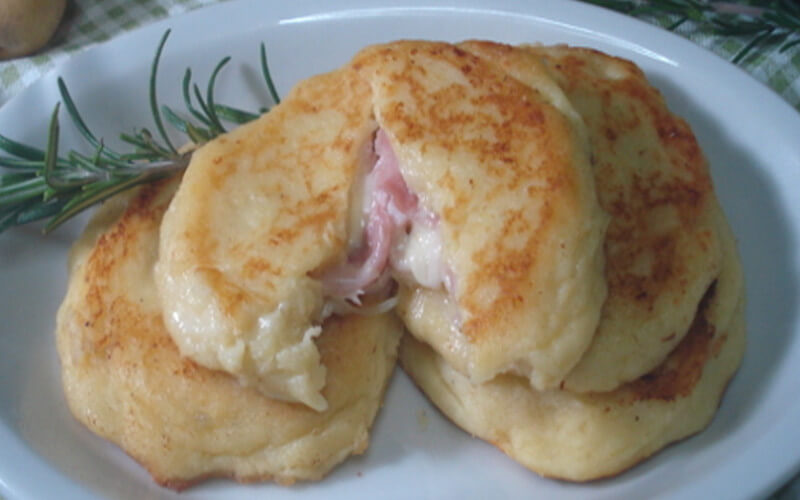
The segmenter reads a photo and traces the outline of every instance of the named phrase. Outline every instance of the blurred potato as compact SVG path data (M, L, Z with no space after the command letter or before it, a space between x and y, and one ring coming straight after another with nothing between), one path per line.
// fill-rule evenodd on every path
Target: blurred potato
M66 6L66 0L0 0L0 59L9 59L31 54L44 46L54 34L63 16Z

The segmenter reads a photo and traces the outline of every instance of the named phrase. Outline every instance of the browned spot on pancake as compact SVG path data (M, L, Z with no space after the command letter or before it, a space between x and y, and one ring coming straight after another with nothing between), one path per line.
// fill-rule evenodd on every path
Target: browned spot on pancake
M665 105L660 92L648 83L643 72L631 62L606 55L591 49L570 48L568 52L547 58L547 62L558 70L553 75L568 94L579 98L600 93L606 109L614 109L615 113L602 115L599 123L588 122L589 129L599 131L592 136L595 151L613 151L620 146L619 139L640 129L643 117L650 121L662 152L655 148L638 149L638 154L642 159L630 185L620 183L614 178L615 165L598 165L596 181L602 207L612 216L606 238L607 274L610 295L637 302L645 310L651 310L654 302L665 289L680 290L683 277L687 271L676 244L681 235L692 228L703 211L712 192L712 184L706 161L695 138L686 122L672 114ZM658 234L653 233L651 213L668 207L677 214L678 221ZM660 154L667 154L672 170L668 177L662 170L647 168L648 156L658 160ZM649 271L633 270L631 264L641 258L652 261ZM701 248L708 251L713 235L707 233L696 238ZM606 77L607 68L614 68L617 78ZM598 153L598 157L608 156Z
M494 437L488 440L491 444L502 450L510 444L510 440L507 434L501 431L497 431Z
M136 239L131 235L136 233L137 227L147 225L159 220L169 204L169 198L158 204L152 202L172 179L165 179L139 188L135 196L130 200L124 213L110 229L102 234L96 242L94 251L89 256L85 265L87 270L83 280L89 285L87 292L87 305L85 322L91 325L106 311L103 298L107 291L110 271L115 267L118 259L124 259L130 252L137 252Z
M523 296L518 292L525 289L530 270L536 262L541 235L552 221L553 210L549 204L545 204L541 214L541 225L532 233L519 213L507 218L502 231L502 236L476 254L475 260L480 263L480 268L471 276L461 302L475 315L462 325L462 332L473 342L480 341L486 332L493 332L493 325L510 312L525 307L530 307L534 304L526 304ZM494 301L480 301L478 290L492 283L500 289ZM509 248L505 242L516 234L528 235L526 243L519 248Z
M173 221L181 221L180 226L164 224L169 230L167 242L180 257L162 259L172 268L181 266L173 263L181 260L190 273L198 267L225 267L227 274L236 276L231 281L250 280L248 288L275 287L275 281L291 275L300 259L274 258L290 247L296 255L309 255L307 265L314 268L330 257L324 254L330 247L333 254L344 245L349 186L358 167L357 154L363 143L360 130L365 122L365 103L369 101L369 88L356 72L346 68L301 82L268 114L197 151L187 178L176 199ZM246 236L238 239L220 237L214 228L226 225L226 219L232 219L230 231L238 230L236 209L248 206L242 218L260 222L244 229ZM255 214L261 199L268 201L264 215ZM238 264L227 267L221 264L222 260ZM313 234L320 244L309 248L313 239ZM228 303L238 303L238 293ZM254 179L252 183L243 180L249 175Z
M550 133L548 126L559 125L559 113L543 104L532 89L507 76L492 65L456 47L443 44L425 44L416 48L413 54L405 54L402 69L391 74L392 87L408 89L415 109L410 109L401 102L395 102L391 108L384 111L384 119L392 124L392 131L400 144L430 137L436 139L436 145L446 151L467 150L475 154L477 158L491 168L504 153L513 149L511 143L524 137L519 131L535 129L545 139ZM458 111L468 95L468 86L462 83L451 83L430 94L418 81L422 66L412 56L438 56L468 75L469 87L487 88L487 92L469 98L471 109L489 109L499 117ZM502 169L492 173L519 181L520 175L530 175L531 166L529 162L508 161ZM483 139L464 139L464 127L481 127ZM371 53L372 57L401 56L399 48L387 48ZM418 116L426 116L422 123ZM547 165L547 157L540 161Z
M199 270L208 286L215 290L223 313L231 317L235 317L241 312L243 307L247 305L249 298L249 293L244 290L238 285L229 281L219 269L213 268L204 268ZM264 283L268 286L270 284Z
M403 96L380 108L381 121L399 145L417 144L423 154L433 149L454 159L437 181L437 188L446 194L447 201L438 214L455 233L477 216L474 204L477 195L487 205L504 199L511 193L523 193L540 200L558 200L555 207L546 202L536 204L538 213L509 210L499 222L502 233L472 255L477 271L461 278L458 300L471 318L461 329L473 341L498 333L497 321L522 308L529 307L532 270L541 265L537 260L537 246L550 243L546 239L554 227L553 214L565 207L567 212L573 209L577 173L564 166L573 164L571 125L562 114L544 101L535 90L516 79L491 61L452 45L432 43L398 44L369 51L358 57L365 71L383 72L386 96ZM487 187L466 178L459 171L458 154L468 155L494 181ZM437 86L424 79L422 69L427 61L435 61L443 75L459 75ZM515 49L509 46L486 42L484 47L502 54ZM494 299L486 301L486 286L498 288ZM388 70L376 61L396 61ZM522 154L533 144L531 156Z
M728 338L728 334L724 333L715 338L711 349L712 355L715 357L719 356L721 350Z
M638 303L645 309L653 308L653 301L657 299L662 288L673 276L682 272L683 264L675 258L677 248L673 239L666 237L652 238L631 243L624 239L616 240L625 242L618 249L609 244L607 239L606 251L608 271L607 276L609 288L617 297L626 297ZM639 255L645 252L653 257L649 273L630 272L630 264L636 261Z
M243 274L250 279L254 278L256 275L265 273L279 276L283 274L283 269L278 265L273 264L269 259L259 258L253 257L246 262L243 267Z
M208 171L211 187L217 190L223 186L227 179L236 168L236 157L230 157L224 158L220 156L213 158L212 162L216 167Z
M716 286L712 285L699 305L697 314L688 332L662 365L652 372L623 386L620 390L620 403L629 404L644 400L656 400L669 401L688 396L702 376L703 369L709 358L721 349L723 340L715 339L716 328L705 318L714 295Z

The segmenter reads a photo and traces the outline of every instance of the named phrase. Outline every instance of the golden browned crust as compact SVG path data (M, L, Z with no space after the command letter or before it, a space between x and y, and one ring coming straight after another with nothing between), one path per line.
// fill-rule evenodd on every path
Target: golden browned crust
M715 351L713 344L720 346L724 343L727 333L716 334L716 326L707 319L708 302L714 297L714 286L712 285L698 308L698 312L691 326L681 341L662 364L652 371L622 386L621 389L627 392L628 398L621 400L621 404L632 404L637 401L651 400L670 401L690 395L702 376L703 368Z
M719 236L714 230L714 213L717 209L706 161L688 124L670 112L658 90L649 84L643 72L632 62L607 55L595 50L563 46L531 46L520 49L479 41L470 41L460 45L501 67L520 81L541 83L541 69L551 75L585 122L591 142L595 182L601 205L611 216L605 242L608 297L593 345L565 380L563 386L577 391L608 391L651 370L665 359L688 329L700 300L720 271L721 254Z
M574 481L589 481L616 475L639 463L669 444L699 432L711 421L726 387L741 362L745 344L744 293L740 264L734 241L724 217L719 215L717 229L723 236L724 261L723 270L704 298L688 332L663 363L653 371L610 392L575 393L565 389L538 392L518 377L504 375L482 384L472 384L425 345L406 335L401 345L401 362L404 369L444 414L468 432L493 444L523 465L543 476Z
M348 250L347 220L351 187L363 168L364 145L370 142L376 125L372 119L368 85L349 67L302 81L271 112L204 145L196 151L162 225L156 278L167 328L182 354L209 368L223 370L237 376L241 382L260 391L266 396L302 402L320 411L326 407L320 392L325 383L325 372L311 338L317 335L323 302L321 286L310 274L344 257Z
M219 245L228 243L209 231L220 228L208 222L219 220L220 197L230 193L225 187L238 175L257 176L277 172L284 177L271 184L259 184L252 195L281 201L262 227L255 227L256 235L250 241L242 241L224 249L226 259L244 262L243 275L269 288L275 287L270 279L295 273L293 261L274 259L276 249L286 255L309 248L308 235L320 236L326 233L333 256L321 256L319 262L303 263L310 269L315 269L327 259L337 258L344 250L344 217L347 210L348 193L359 166L359 152L374 127L364 127L370 116L368 109L369 88L346 68L333 73L318 76L301 83L286 96L281 105L255 123L239 129L229 136L220 136L207 148L199 150L194 161L208 168L189 168L188 177L194 199L204 201L192 204L193 216L183 220L182 230L191 234L191 257L204 266L218 259ZM313 122L316 115L322 120L325 112L336 114L333 130L320 130ZM339 162L325 162L334 157Z
M602 237L607 217L597 202L582 123L544 69L538 73L541 82L522 82L494 63L458 46L436 42L404 41L364 49L354 60L354 66L372 85L375 120L387 132L405 179L424 207L438 215L446 262L454 277L452 301L458 311L443 313L456 323L455 334L442 337L428 326L409 321L413 307L403 303L400 308L409 329L477 382L508 370L528 376L536 387L556 386L582 355L595 329L605 293L602 271Z
M147 469L158 483L178 490L210 477L226 477L245 482L273 479L283 484L319 479L349 455L366 450L369 430L394 364L396 345L402 326L390 316L331 318L316 342L329 375L323 394L329 402L329 410L320 413L298 403L288 403L266 398L222 372L210 370L182 357L164 327L152 275L158 244L158 226L178 181L172 180L144 187L107 203L72 250L69 290L57 318L57 341L65 393L72 414L91 430L115 443Z
M407 335L401 344L401 364L418 387L428 395L445 416L472 435L486 440L520 463L543 477L581 482L613 477L642 462L664 447L698 433L709 424L740 361L744 346L744 323L740 316L730 324L726 333L714 337L713 349L705 330L697 329L685 337L675 354L665 362L671 365L627 384L613 392L576 395L560 390L538 394L517 377L501 376L491 382L475 386L448 367L427 347ZM686 374L677 370L688 367Z
M582 391L608 391L651 370L663 361L687 331L701 299L720 272L722 259L720 237L715 229L714 214L718 209L706 160L688 124L669 110L660 92L648 82L642 70L631 62L590 49L557 46L553 47L528 47L528 51L540 58L586 122L592 144L592 154L597 190L601 205L611 216L605 240L606 270L608 297L593 345L565 381L566 388Z
M467 228L474 217L472 197L475 183L490 183L494 186L481 201L487 207L522 189L528 196L557 200L569 192L567 199L557 201L571 206L565 210L574 210L578 169L565 168L574 153L567 149L573 144L563 139L570 136L569 124L555 108L544 105L531 88L499 71L476 56L456 46L442 43L410 42L379 47L360 56L356 65L366 64L366 58L402 60L385 79L390 82L386 92L408 90L409 101L396 101L379 110L379 120L391 133L396 145L421 141L420 151L434 146L447 153L468 152L474 162L486 168L465 180L456 165L446 171L436 186L453 196L439 213L443 221L452 228ZM471 258L478 263L474 272L467 276L460 276L459 303L469 313L460 328L470 341L478 343L498 333L496 328L489 328L520 308L537 308L537 297L526 293L533 267L541 264L538 254L545 238L553 231L554 207L544 202L536 227L530 228L525 205L508 211L495 238L485 243ZM463 84L444 85L433 93L426 85L428 69L421 61L425 58L435 59L461 72L465 78ZM520 144L534 140L551 146L537 150L535 159L519 155ZM489 282L499 290L487 301L482 290ZM468 94L469 87L482 91Z
M596 174L595 180L603 208L612 216L607 235L608 280L611 293L642 304L643 308L652 308L653 299L686 272L676 255L676 241L682 232L690 233L707 210L713 190L706 160L689 125L669 111L659 91L648 83L644 73L632 62L591 49L562 47L557 49L539 49L545 60L554 70L554 76L573 102L600 99L605 110L592 114L586 106L577 104L591 132ZM633 161L639 162L629 183L621 179L620 166L611 163L617 158L615 153L622 138L634 136L643 127L653 128L659 141L655 144L641 144ZM676 210L681 224L664 235L653 235L651 213L664 205ZM645 275L632 272L630 264L644 253L653 254L653 271ZM711 227L704 227L699 233L699 246L712 247ZM605 74L611 64L622 66L612 78ZM627 102L631 111L614 109ZM657 167L665 163L669 170Z

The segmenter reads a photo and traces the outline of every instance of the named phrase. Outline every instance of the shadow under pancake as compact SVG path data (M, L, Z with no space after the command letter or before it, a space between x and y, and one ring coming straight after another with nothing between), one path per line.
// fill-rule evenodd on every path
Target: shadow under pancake
M445 467L456 462L455 457L469 453L468 448L485 446L490 453L496 454L501 464L508 459L492 447L476 440L469 439L466 433L454 425L433 406L419 391L398 365L386 391L383 407L373 425L369 447L363 455L351 456L320 483L297 483L291 488L312 492L316 489L320 494L331 495L340 491L356 492L361 491L384 490L388 493L392 491L391 476L399 469L406 468ZM351 481L355 476L359 480L355 485ZM414 475L424 473L419 468ZM353 490L354 485L365 490Z
M795 335L794 328L797 321L797 304L800 297L800 279L795 263L796 248L792 245L792 234L795 230L782 206L777 202L780 198L774 179L770 177L767 168L732 139L691 95L672 83L669 78L656 74L647 74L650 81L662 91L672 111L690 123L709 161L716 192L736 236L745 276L747 308L748 342L744 361L723 401L722 410L710 429L692 442L692 446L702 446L723 436L746 421L762 400Z

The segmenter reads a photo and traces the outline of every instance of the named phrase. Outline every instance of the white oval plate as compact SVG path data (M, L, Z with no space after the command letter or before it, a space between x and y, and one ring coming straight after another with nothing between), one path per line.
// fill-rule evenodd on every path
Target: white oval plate
M711 161L716 188L740 242L747 277L749 344L745 360L711 426L704 433L671 447L617 478L580 485L541 479L485 443L471 438L448 422L414 389L402 372L396 372L366 456L350 459L322 482L285 488L271 484L239 485L226 481L210 481L179 495L154 485L146 473L118 449L93 435L73 420L63 401L53 338L54 314L65 290L67 250L84 223L79 219L45 238L33 227L18 228L0 236L0 474L0 492L8 498L217 498L221 499L326 497L441 498L747 498L769 494L800 467L800 402L797 397L800 362L798 310L798 237L800 233L800 204L795 202L800 170L800 115L772 92L730 64L676 36L637 21L580 3L546 0L523 2L482 0L457 1L389 0L377 9L367 0L349 0L332 7L327 1L269 2L245 0L221 4L149 26L76 56L0 110L0 132L21 140L43 143L49 113L57 99L55 74L63 75L87 122L107 139L150 122L146 93L148 71L157 41L167 27L174 28L163 58L159 82L161 102L178 103L183 68L191 65L203 83L219 58L232 54L234 62L220 78L218 100L252 109L268 101L258 71L258 45L266 42L279 92L284 94L298 79L342 65L363 45L400 38L460 39L483 38L514 43L537 42L587 45L634 60L662 90L672 108L689 120ZM80 145L77 135L64 124L61 145Z

